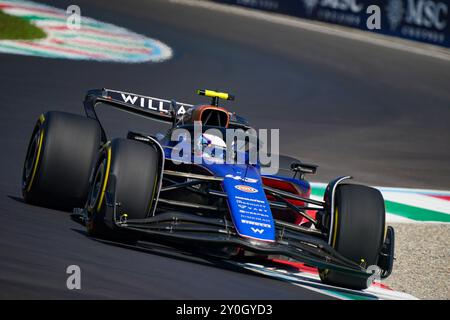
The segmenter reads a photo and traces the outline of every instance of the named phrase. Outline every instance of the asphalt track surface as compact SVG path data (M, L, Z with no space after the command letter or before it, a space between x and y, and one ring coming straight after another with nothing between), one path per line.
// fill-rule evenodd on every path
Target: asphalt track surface
M283 282L248 274L226 267L220 263L151 245L147 249L134 250L100 242L85 235L83 228L69 219L68 213L30 206L22 203L20 193L20 177L28 139L35 121L39 114L47 110L60 110L82 114L81 101L87 89L105 87L175 99L185 102L198 102L202 99L193 95L196 88L226 89L237 96L236 102L226 104L230 109L248 117L256 128L280 128L283 152L320 165L320 173L315 180L324 181L339 174L352 174L361 182L389 186L447 188L450 175L450 64L444 61L331 36L212 11L173 4L163 1L78 1L83 15L115 24L163 41L174 50L174 58L164 63L148 64L123 64L60 60L0 54L1 157L0 174L0 298L92 298L259 299L319 299L325 296ZM78 264L82 270L82 290L74 292L66 289L66 266ZM117 114L104 115L112 127L124 124ZM132 120L130 127L139 126L150 133L156 126ZM55 6L65 8L74 1L58 1Z

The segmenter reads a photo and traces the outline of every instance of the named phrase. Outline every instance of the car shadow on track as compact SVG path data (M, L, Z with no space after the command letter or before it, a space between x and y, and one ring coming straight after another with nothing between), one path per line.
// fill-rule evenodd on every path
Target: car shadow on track
M92 237L86 231L75 228L70 228L71 231L81 234L92 240L106 245L125 249L166 258L175 259L180 261L218 268L249 275L257 277L272 278L262 275L258 275L255 273L238 266L230 263L223 259L211 256L185 250L172 246L168 246L163 244L146 241L139 241L137 245L133 245Z
M231 261L221 258L195 252L173 246L166 245L160 242L140 241L137 245L133 245L122 243L96 238L91 236L85 231L82 223L71 215L69 219L77 225L68 229L83 236L91 240L106 245L131 250L145 254L154 255L200 265L212 267L248 275L260 278L267 278L279 280L271 276L257 273L240 266L235 262L262 264L272 266L269 260L252 257L245 257L245 259L234 259ZM58 210L27 204L22 197L11 195L7 195L8 198L19 204L41 209L47 213L59 214L66 215L72 212L69 210ZM294 269L289 271L296 271Z
M323 284L320 280L307 277L301 277L291 278L287 275L291 272L297 273L298 269L294 267L276 262L272 260L255 257L245 257L238 259L234 258L230 261L195 252L185 250L175 247L162 244L145 241L140 242L136 245L132 245L106 240L95 238L88 235L86 231L72 228L70 230L80 233L93 240L108 245L123 248L157 256L221 269L248 275L254 277L263 278L290 283L309 288L311 290L318 290L321 292L335 293L330 296L348 299L362 299L377 300L379 299L375 294L363 291L343 288ZM256 271L254 267L247 268L239 264L251 264L263 266L263 272ZM271 270L273 269L283 270L283 273L278 273Z
M12 200L25 204L27 204L24 200L23 198L11 195L8 195L6 196Z
M225 260L207 255L192 252L171 246L164 245L164 244L145 241L146 242L140 241L137 245L133 245L101 239L90 236L82 227L83 227L81 222L72 216L69 218L81 228L74 227L69 229L94 241L107 245L116 247L159 256L202 265L215 267L247 274L254 276L258 276L255 273L229 263ZM8 198L18 203L35 208L39 208L49 212L61 214L68 214L72 212L70 210L46 208L40 206L36 206L26 203L22 197L14 195L7 195Z

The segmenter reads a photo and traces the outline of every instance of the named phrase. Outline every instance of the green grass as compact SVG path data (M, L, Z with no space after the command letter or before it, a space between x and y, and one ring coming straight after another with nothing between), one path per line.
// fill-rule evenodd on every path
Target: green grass
M39 28L33 25L28 21L19 17L13 16L6 14L0 10L0 40L29 40L36 39L45 38L46 36L45 32Z

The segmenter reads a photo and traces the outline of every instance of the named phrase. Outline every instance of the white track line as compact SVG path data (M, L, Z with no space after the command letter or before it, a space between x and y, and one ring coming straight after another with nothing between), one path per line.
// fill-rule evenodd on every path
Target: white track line
M427 195L441 195L446 196L450 195L450 191L427 189L397 188L373 186L382 192L384 199L390 201L415 207L440 212L446 214L450 214L450 201L439 199ZM386 213L386 220L390 223L445 223L447 222L433 221L420 221L407 218L388 211ZM327 184L323 183L311 183L312 188L325 188ZM322 198L314 195L310 197L315 200L322 200Z
M376 188L382 191L383 192L396 192L400 193L419 194L439 195L444 196L450 196L450 191L445 190L431 189L427 189L407 188L400 188L390 187L374 186L374 188Z
M384 199L403 204L415 207L436 211L447 214L450 214L450 201L442 200L441 199L419 194L410 194L398 192L390 192L382 191Z
M393 300L417 300L417 298L409 294L402 292L373 285L362 291L336 287L322 283L318 275L314 274L310 274L306 272L292 273L282 270L272 268L268 268L262 265L250 263L231 263L234 264L254 272L286 281L293 285L299 286L310 290L341 299L349 299L344 296L350 294L367 298L373 298Z
M389 223L410 223L408 224L415 223L426 223L424 222L411 219L395 214L387 212L386 213L386 222Z
M383 35L361 30L348 28L336 25L333 25L322 22L303 19L275 13L269 13L255 9L241 7L230 5L221 4L203 0L169 0L173 4L187 5L242 16L302 29L340 37L359 41L381 46L392 49L396 49L429 57L450 61L450 50L436 46L412 41L400 38Z

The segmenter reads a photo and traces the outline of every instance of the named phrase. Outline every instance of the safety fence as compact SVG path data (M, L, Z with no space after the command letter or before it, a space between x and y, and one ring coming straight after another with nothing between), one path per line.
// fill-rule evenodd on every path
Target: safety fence
M212 0L216 2L231 4L278 13L345 26L376 33L403 38L446 47L450 47L450 0L278 0Z

